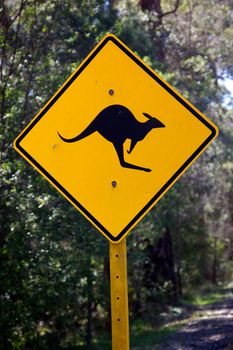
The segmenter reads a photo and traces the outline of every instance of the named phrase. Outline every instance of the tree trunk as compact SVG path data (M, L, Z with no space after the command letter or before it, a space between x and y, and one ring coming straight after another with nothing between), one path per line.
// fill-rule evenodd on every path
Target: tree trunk
M87 318L86 337L86 341L87 349L91 349L92 347L92 329L93 317L92 313L93 295L93 283L91 271L91 266L90 259L88 259L87 266L88 271L86 272L88 273L87 278Z
M183 293L182 282L180 271L180 267L179 265L177 266L176 277L177 282L178 296L181 297L182 297Z
M105 323L105 327L107 331L111 332L111 312L110 293L110 267L109 256L105 256L104 259L103 281L104 291L104 296L105 304L104 302L105 308L106 311L107 309L107 315Z
M217 265L218 261L216 260L218 260L217 255L217 248L218 238L216 237L214 237L213 255L213 259L212 272L212 282L213 284L217 284Z
M166 231L164 236L165 244L167 252L167 257L169 265L170 273L170 279L172 283L173 288L172 299L174 300L172 300L175 304L178 300L178 296L177 279L175 268L174 259L173 247L172 240L170 232L170 228L166 227Z

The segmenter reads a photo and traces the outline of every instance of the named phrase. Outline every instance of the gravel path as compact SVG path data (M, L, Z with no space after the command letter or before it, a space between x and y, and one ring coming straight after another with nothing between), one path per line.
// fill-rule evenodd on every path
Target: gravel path
M231 296L223 301L199 308L196 319L189 322L183 327L172 335L164 344L152 348L151 350L203 350L214 350L216 349L233 350L233 293L231 298ZM232 293L232 291L228 291L228 293Z

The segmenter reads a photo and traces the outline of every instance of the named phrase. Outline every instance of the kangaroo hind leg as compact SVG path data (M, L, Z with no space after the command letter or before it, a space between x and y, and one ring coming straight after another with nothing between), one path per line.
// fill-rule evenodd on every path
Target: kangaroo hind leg
M123 143L115 143L113 144L118 156L120 163L122 167L129 168L137 170L146 171L144 172L149 172L152 170L147 168L142 167L129 163L124 160L123 145Z

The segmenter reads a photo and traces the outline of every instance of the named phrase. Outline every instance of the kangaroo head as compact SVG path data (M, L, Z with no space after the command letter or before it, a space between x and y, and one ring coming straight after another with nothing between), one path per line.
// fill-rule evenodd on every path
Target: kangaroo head
M147 113L143 113L143 115L149 119L148 123L150 124L152 128L160 128L165 127L165 125L157 119L153 117L152 117L148 114Z

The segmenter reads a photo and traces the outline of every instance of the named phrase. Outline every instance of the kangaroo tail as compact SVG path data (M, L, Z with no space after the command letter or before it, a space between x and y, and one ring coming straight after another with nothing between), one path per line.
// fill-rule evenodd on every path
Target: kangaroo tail
M96 131L96 128L94 124L94 120L82 133L78 135L73 138L66 138L62 136L59 132L57 132L60 138L65 142L71 143L74 142L78 141L88 136Z
M78 136L70 139L65 138L58 132L57 132L60 138L65 142L70 142L68 143L74 142L78 140L78 138L77 140Z

